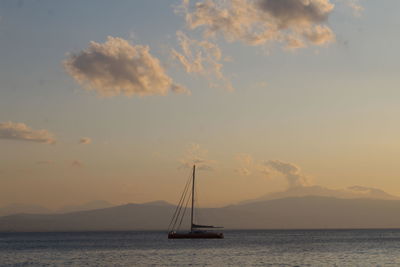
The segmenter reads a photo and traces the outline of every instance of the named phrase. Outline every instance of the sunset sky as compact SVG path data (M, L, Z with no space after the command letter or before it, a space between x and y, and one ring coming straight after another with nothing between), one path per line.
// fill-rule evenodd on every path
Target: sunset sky
M344 188L356 185L381 189L393 195L400 195L400 89L400 52L399 18L400 0L235 0L177 1L145 0L107 1L1 0L0 5L0 206L16 203L37 204L52 208L95 200L105 200L116 204L162 200L177 202L193 163L199 165L198 186L200 203L206 206L219 206L298 186L318 185L329 188Z

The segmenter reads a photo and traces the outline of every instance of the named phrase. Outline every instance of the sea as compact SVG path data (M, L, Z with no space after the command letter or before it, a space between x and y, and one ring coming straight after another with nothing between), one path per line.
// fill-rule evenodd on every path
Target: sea
M167 232L157 231L97 232L18 233L0 233L0 266L286 266L400 266L400 230L256 230L246 231L225 231L225 239L207 239L167 240Z

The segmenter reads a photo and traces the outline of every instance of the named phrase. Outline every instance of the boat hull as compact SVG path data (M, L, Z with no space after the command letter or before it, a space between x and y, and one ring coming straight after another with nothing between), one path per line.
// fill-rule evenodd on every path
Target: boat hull
M197 233L199 232L178 233L174 232L170 232L168 235L168 239L220 239L224 238L224 237L223 233L213 232L203 232Z

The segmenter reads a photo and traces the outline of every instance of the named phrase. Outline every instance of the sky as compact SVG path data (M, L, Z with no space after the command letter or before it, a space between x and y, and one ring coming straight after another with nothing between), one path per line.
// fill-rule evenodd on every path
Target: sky
M0 5L0 206L16 203L37 204L52 208L102 199L117 204L163 200L176 204L194 162L198 167L199 201L205 206L221 206L293 187L316 185L331 188L344 188L356 185L381 189L391 194L400 195L400 151L399 58L400 37L398 33L400 1L394 0L252 0L158 1L154 0L118 1L1 0Z

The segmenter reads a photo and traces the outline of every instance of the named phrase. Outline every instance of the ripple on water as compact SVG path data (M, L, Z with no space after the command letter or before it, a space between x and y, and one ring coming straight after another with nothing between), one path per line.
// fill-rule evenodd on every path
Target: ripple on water
M0 266L112 266L286 266L400 266L400 230L292 230L290 231L226 231L224 240L167 240L165 232L90 232L68 233L0 233Z

